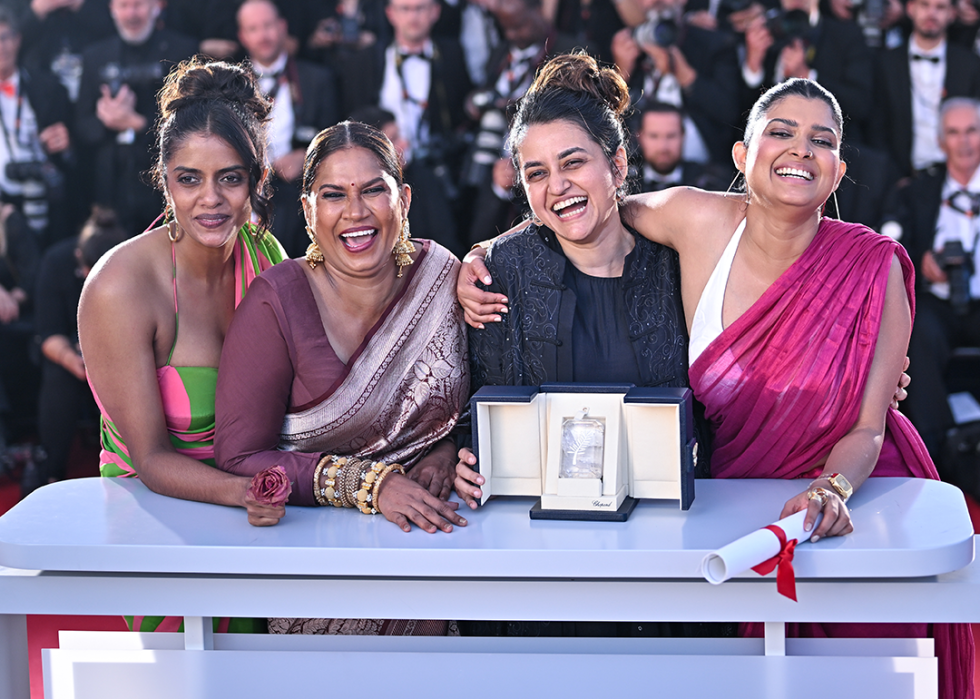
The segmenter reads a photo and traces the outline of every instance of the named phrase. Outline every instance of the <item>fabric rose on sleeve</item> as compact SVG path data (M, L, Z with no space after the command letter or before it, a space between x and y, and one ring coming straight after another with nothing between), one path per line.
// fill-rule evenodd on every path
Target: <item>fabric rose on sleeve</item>
M281 466L277 465L260 472L254 476L247 491L246 496L260 503L272 506L284 505L292 491L292 487L285 471Z

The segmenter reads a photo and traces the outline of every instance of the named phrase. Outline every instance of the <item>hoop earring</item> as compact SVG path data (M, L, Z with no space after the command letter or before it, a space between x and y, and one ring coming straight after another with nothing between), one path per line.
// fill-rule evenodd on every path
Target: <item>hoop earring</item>
M544 225L542 221L532 210L530 219L532 224L536 226L541 227Z
M415 245L410 241L410 227L407 217L403 219L400 235L392 251L397 269L397 278L401 278L403 274L403 267L414 264L414 260L410 255L416 251Z
M167 223L167 229L168 239L173 243L177 243L182 236L182 231L174 218Z
M317 265L324 262L324 257L316 241L313 233L310 227L307 224L306 230L312 242L308 247L306 251L305 258L311 269L314 271Z
M835 214L836 218L840 220L841 219L841 215L838 202L836 195L836 188L832 193L833 203L834 201Z

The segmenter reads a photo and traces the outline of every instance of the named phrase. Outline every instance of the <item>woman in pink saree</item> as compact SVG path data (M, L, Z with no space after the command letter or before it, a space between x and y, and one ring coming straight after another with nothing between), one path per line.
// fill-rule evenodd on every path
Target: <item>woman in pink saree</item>
M642 235L677 250L680 258L683 305L690 335L690 383L714 431L711 473L716 478L803 478L799 494L787 501L780 516L807 509L807 529L824 513L812 539L847 534L853 529L844 500L870 476L939 477L921 440L910 423L889 404L902 370L914 312L912 266L901 245L864 227L823 217L823 208L847 170L839 155L843 120L835 97L814 82L796 79L779 84L760 98L749 116L744 140L733 146L733 159L745 179L745 194L722 194L681 187L631 198L625 219ZM968 625L796 624L786 631L795 636L874 637L935 637L942 697L973 697L973 639ZM470 317L476 322L491 322L505 300L482 294ZM476 265L463 274L482 279L486 272ZM740 633L759 636L761 630L747 623Z

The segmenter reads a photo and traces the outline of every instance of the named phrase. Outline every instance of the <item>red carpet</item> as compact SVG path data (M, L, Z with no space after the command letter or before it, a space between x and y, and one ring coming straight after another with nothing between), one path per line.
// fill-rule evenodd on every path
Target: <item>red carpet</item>
M121 617L75 616L68 617L35 615L28 617L28 636L32 699L43 699L43 689L41 659L41 648L58 648L58 630L125 631L126 627ZM68 469L69 477L97 476L97 451L83 446L76 442L72 461ZM11 508L19 499L19 486L4 477L0 477L0 514ZM967 502L975 532L980 533L980 504L967 495ZM978 639L978 651L977 664L980 668L980 624L973 624L974 637ZM980 672L977 672L976 695L980 698Z

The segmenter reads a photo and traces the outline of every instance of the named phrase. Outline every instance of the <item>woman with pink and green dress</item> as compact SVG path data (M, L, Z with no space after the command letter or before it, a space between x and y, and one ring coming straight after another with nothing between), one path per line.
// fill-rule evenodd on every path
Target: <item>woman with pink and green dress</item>
M215 419L214 400L218 363L226 330L250 283L264 270L284 259L281 246L264 228L269 210L264 124L270 108L251 73L239 66L196 59L180 65L172 72L158 96L161 117L158 126L159 156L152 173L166 201L165 224L149 230L108 252L87 278L79 306L79 336L88 379L102 413L101 473L105 476L138 477L154 492L178 498L246 508L250 523L259 526L275 525L284 514L284 507L261 503L246 495L251 479L214 469L213 444ZM138 617L129 624L135 630L179 630L180 618ZM260 627L246 620L225 621L218 630L249 630Z

